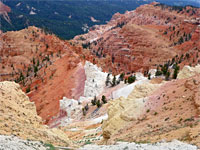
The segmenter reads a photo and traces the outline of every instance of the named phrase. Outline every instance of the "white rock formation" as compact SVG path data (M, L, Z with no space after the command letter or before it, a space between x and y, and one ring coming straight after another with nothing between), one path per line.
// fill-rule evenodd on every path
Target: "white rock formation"
M86 62L84 68L85 68L86 78L85 84L84 95L86 97L92 97L97 96L103 92L105 86L106 76L107 78L107 73L102 72L101 68L99 68L95 65L87 61Z
M78 150L197 150L197 147L193 145L188 144L175 140L171 141L173 142L161 142L153 144L140 144L124 142L119 142L115 145L86 145Z
M155 75L157 70L155 69L150 69L148 73L152 74L151 75L151 78L155 78L156 76Z
M113 99L116 99L121 97L121 96L125 98L127 98L131 92L132 92L136 85L143 84L141 83L148 82L148 79L145 77L144 77L142 73L136 73L136 79L137 81L131 84L127 85L126 86L119 89L113 92L112 97L113 95Z
M10 136L0 135L0 149L3 150L37 150L35 149L40 150L45 150L48 148L44 146L45 145L38 141L33 141L23 140L15 136Z
M73 118L74 119L78 119L78 117L82 115L79 114L83 112L81 112L82 106L80 105L78 105L78 101L73 99L69 99L65 97L64 96L62 100L60 100L60 109L66 112L67 112L67 116L66 117L62 119L61 124L61 126L63 126L71 122Z
M200 72L200 65L198 65L194 67L186 66L183 67L183 68L179 73L177 77L177 79L183 79L188 78L196 74L199 74Z

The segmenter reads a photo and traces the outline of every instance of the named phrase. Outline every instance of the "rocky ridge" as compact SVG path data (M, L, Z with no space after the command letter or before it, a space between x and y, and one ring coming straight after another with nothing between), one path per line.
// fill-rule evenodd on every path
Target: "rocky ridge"
M36 108L34 102L30 102L29 99L21 89L19 85L13 82L3 81L5 82L0 82L0 101L1 103L0 108L1 112L0 117L0 128L1 126L0 133L2 135L15 135L22 138L23 139L28 139L36 141L38 141L38 138L45 143L51 143L57 145L61 145L66 146L70 144L71 143L66 134L60 130L55 128L53 129L49 129L48 126L42 125L42 118L37 115Z
M83 66L84 64L84 60L81 54L81 48L72 46L66 41L61 40L57 37L48 33L44 30L34 27L30 27L19 31L12 31L1 34L0 36L2 40L0 46L0 54L1 60L0 67L2 68L0 71L0 81L8 80L15 81L21 85L30 98L30 100L35 102L38 114L48 123L51 119L59 113L59 100L65 96L71 98L79 98L84 92L84 84L85 80L84 75L85 75Z
M140 142L144 141L148 142L157 142L163 139L170 141L176 139L200 146L199 139L200 132L199 127L199 117L200 113L199 108L199 80L198 69L195 74L195 69L199 66L192 68L186 66L179 74L180 79L167 82L157 86L154 85L153 91L151 90L145 90L145 92L152 91L148 96L143 93L148 98L141 98L136 96L139 94L132 92L133 99L130 94L128 99L122 98L112 102L111 101L108 107L108 120L104 121L102 126L104 139L102 142L105 143L112 143L116 141L121 140L132 142ZM136 103L140 103L140 105L135 105ZM138 113L137 109L140 108ZM189 74L194 76L188 76ZM137 113L133 113L135 110ZM142 88L139 89L142 91ZM117 111L122 110L124 111ZM113 113L118 112L120 113ZM118 123L115 122L122 122Z
M93 27L89 33L84 35L78 36L72 41L64 41L55 36L35 27L31 27L17 32L7 32L0 35L1 40L0 47L0 62L0 81L11 80L19 83L30 98L31 103L15 83L5 82L0 83L2 110L1 120L7 121L0 121L1 130L0 134L16 135L24 139L36 140L40 136L42 141L65 146L69 143L68 136L76 144L81 146L90 143L112 144L118 141L125 141L139 143L160 142L163 138L167 141L171 141L175 139L199 146L200 137L199 122L200 109L199 94L199 66L192 68L184 65L195 65L200 62L198 58L200 46L199 37L199 22L198 18L199 12L198 8L185 7L181 10L156 3L142 6L135 10L124 14L115 14L111 20L107 25L97 26ZM128 86L124 81L115 86L105 86L106 76L109 74L104 72L96 66L102 67L102 70L116 74L124 72L126 80L130 75L136 75L136 81ZM176 63L183 69L175 80L171 78L164 82L164 76L156 77L153 73L155 74L157 66L167 62L171 71ZM102 95L106 96L108 103L102 104L100 108L90 102L96 96L99 101ZM151 68L155 69L150 76L150 80L142 75L144 71L151 72ZM132 145L142 147L144 145L131 144L127 143L125 145L130 146ZM51 129L41 124L47 124L54 129ZM111 75L111 82L114 77ZM180 143L176 141L175 145ZM61 130L57 129L58 125ZM141 73L133 73L137 71ZM88 60L93 63L85 61Z
M9 12L11 12L11 8L4 4L0 1L0 15L2 15L5 20L10 24L11 24L11 21L8 15Z
M150 4L141 6L133 11L128 11L124 14L116 13L106 25L95 26L91 28L89 33L82 35L76 36L72 41L83 45L83 47L90 50L96 58L94 62L101 66L104 71L112 71L114 73L137 71L146 71L160 64L163 65L163 64L176 58L181 60L180 62L183 66L187 64L197 64L199 60L193 55L198 55L199 46L199 26L200 22L199 17L200 13L200 9L198 8L187 7L183 8L166 6L155 2ZM191 54L191 58L184 61L181 56L187 53Z

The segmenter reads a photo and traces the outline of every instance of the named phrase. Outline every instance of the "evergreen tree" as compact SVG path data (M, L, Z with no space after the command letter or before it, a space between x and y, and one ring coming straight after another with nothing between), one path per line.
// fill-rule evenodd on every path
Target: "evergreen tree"
M168 81L170 76L170 72L168 71L165 76L165 80Z
M160 76L164 73L158 69L160 68L158 66L156 72L155 76Z
M110 74L108 74L106 80L105 84L107 85L105 86L108 86L110 81Z
M89 108L89 107L88 104L84 107L87 112Z
M165 76L168 71L168 64L165 64L164 67L163 65L161 69L163 74L164 74Z
M92 101L91 100L92 105L96 105L97 101L96 95Z
M103 95L102 97L102 101L104 104L107 103L106 97Z
M33 58L33 63L35 66L35 58Z
M151 80L151 73L148 74L148 79Z
M98 108L101 107L101 103L99 99L96 104Z
M178 65L176 64L173 66L174 70L173 79L176 79L178 74L179 69L180 69Z
M128 77L128 83L130 84L134 82L135 82L136 78L135 74L133 77L132 75Z
M113 88L116 84L116 76L114 76L112 82L112 83Z
M29 93L30 91L30 84L26 89L26 93Z
M127 79L125 79L124 81L125 85L127 83Z
M20 76L19 81L23 81L25 78L22 72L20 72Z
M34 73L36 74L38 71L38 67L36 66L34 66Z
M119 77L120 81L123 81L125 74L123 73L121 73Z
M180 44L181 44L185 41L183 41L183 37L181 36L178 42Z
M83 115L85 116L86 114L85 108L82 108Z
M40 62L39 63L39 58L37 61L37 66L39 66Z

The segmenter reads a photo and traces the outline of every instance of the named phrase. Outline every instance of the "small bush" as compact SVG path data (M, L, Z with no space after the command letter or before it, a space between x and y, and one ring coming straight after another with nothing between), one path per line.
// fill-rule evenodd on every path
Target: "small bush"
M26 93L29 93L30 91L30 87L29 85L26 89Z
M91 144L93 143L91 142L88 140L88 141L84 143L84 145Z
M158 76L160 76L164 73L162 71L158 70L157 70L155 75Z
M135 82L136 78L135 74L133 77L132 75L128 77L128 83L130 84L134 82Z
M158 113L156 112L154 113L155 117Z
M51 144L47 143L43 145L48 148L46 149L48 150L56 150L56 148Z

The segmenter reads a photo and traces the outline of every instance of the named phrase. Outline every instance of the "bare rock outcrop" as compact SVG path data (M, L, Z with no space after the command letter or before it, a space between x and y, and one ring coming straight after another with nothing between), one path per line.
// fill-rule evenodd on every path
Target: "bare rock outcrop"
M155 67L157 65L165 63L172 60L182 64L181 66L192 64L197 64L199 60L198 58L200 46L199 43L199 23L200 8L189 7L178 9L177 7L169 6L158 3L150 3L152 4L142 5L135 10L124 13L125 14L116 13L108 23L104 25L99 25L91 28L91 29L87 34L76 36L73 41L83 46L84 48L89 49L95 58L95 62L105 71L112 70L115 74L123 72L138 71L145 71ZM180 60L181 55L185 56L186 52L191 55L186 60L183 56Z
M21 86L23 91L27 92L27 94L31 101L35 102L37 113L45 122L47 124L55 118L52 118L59 114L59 100L63 97L73 98L78 99L84 93L85 73L83 67L84 63L80 48L71 45L66 41L61 40L53 34L49 34L42 29L32 26L27 28L19 31L11 31L0 34L1 41L0 42L0 69L0 81L14 81L18 82Z
M0 82L0 112L1 110L0 117L0 134L7 135L15 135L22 138L22 139L39 140L44 142L45 143L53 143L51 144L66 146L70 144L70 142L66 134L60 130L58 129L50 129L46 126L42 124L42 119L37 115L36 108L34 102L30 102L29 99L21 89L19 85L13 82L3 81L5 82Z
M0 1L0 15L2 15L5 20L10 24L11 24L11 21L8 15L9 12L11 12L11 8L4 4Z
M186 66L183 67L183 68L179 73L177 77L179 79L183 79L188 78L200 73L200 65L198 65L194 67Z
M149 96L145 99L143 98L140 100L145 100L144 104L138 106L132 105L128 101L129 98L123 101L123 106L120 105L120 100L113 101L110 105L108 112L108 120L103 123L103 127L104 139L102 142L111 143L120 140L132 142L157 142L163 139L170 141L176 139L200 146L200 129L199 131L200 123L199 124L200 116L200 103L199 99L200 95L200 78L198 74L191 77L188 77L184 79L173 80L168 82L163 83L160 87L156 89L152 92L148 94L144 94L146 89L148 92L148 88L144 89L142 93L142 97ZM135 119L127 119L129 116L129 114L136 115ZM133 91L132 95L138 98L142 98L139 96ZM124 112L127 118L121 117ZM115 102L115 106L111 104Z
M109 139L112 134L116 133L122 128L132 121L136 121L140 116L142 113L146 102L148 98L147 96L148 96L160 86L159 84L152 84L147 82L142 84L136 85L134 89L128 97L127 99L122 97L119 98L109 102L108 115L108 120L104 121L102 128L103 128L103 136L105 139Z

